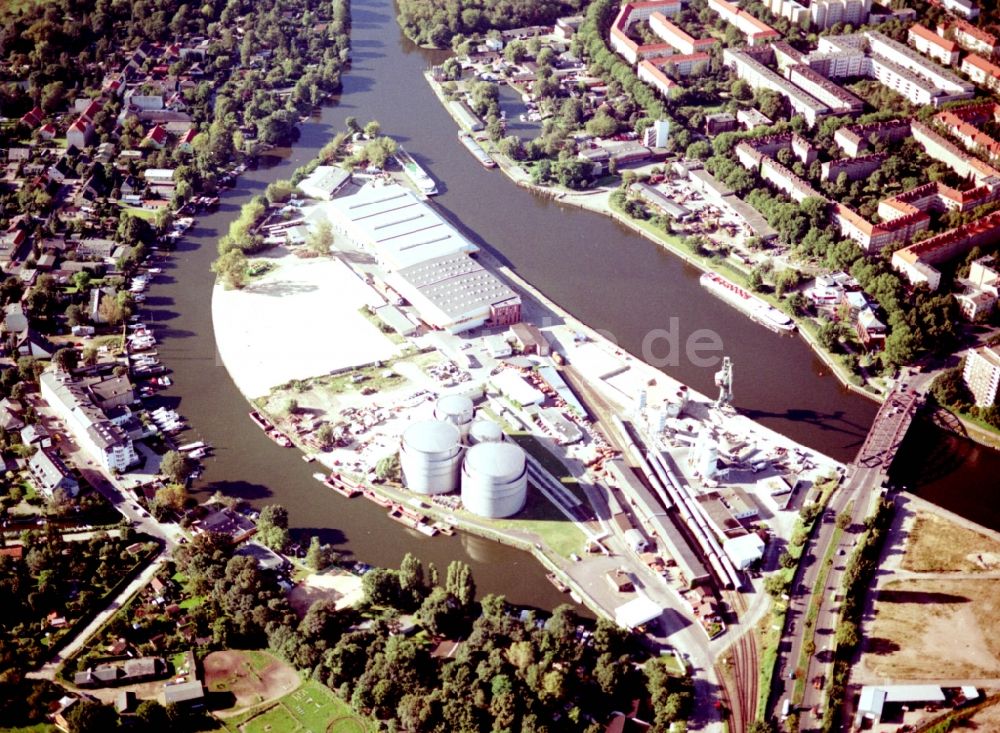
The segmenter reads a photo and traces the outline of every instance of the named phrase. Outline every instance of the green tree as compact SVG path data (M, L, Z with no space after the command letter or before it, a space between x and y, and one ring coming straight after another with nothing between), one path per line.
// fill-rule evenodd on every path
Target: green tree
M67 372L71 372L77 367L79 355L75 349L71 347L67 347L58 350L52 355L52 362L62 371Z
M195 468L195 462L187 454L172 450L164 454L160 466L160 473L168 478L172 483L184 485Z
M263 506L257 521L257 538L265 545L277 551L284 551L290 541L290 536L288 530L288 514L285 508L277 504Z
M211 269L217 276L225 289L241 289L245 286L247 275L247 257L238 249L232 249L220 255L211 265Z
M456 598L463 608L469 608L475 599L476 588L469 565L456 560L449 563L447 570L445 589Z
M326 569L331 564L333 560L331 548L327 545L322 544L320 538L314 535L311 539L305 560L306 564L315 571L320 572Z
M311 251L321 255L328 255L335 240L332 226L328 220L323 219L312 228L307 239L307 246Z

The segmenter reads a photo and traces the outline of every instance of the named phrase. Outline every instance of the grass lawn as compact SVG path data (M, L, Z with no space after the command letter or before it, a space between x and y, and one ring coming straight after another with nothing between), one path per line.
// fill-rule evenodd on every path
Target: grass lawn
M371 729L370 722L359 716L345 703L319 682L310 680L266 710L258 714L251 713L225 720L226 729L233 733L366 733Z
M583 547L585 536L576 526L533 485L529 485L526 502L524 509L512 518L492 521L497 527L510 530L521 530L535 533L540 536L548 547L561 556L566 557L575 552L580 553Z
M1000 561L1000 543L975 531L955 524L937 515L926 512L918 512L908 538L902 564L903 569L918 572L972 572L985 570ZM977 556L983 556L984 563L977 562Z
M37 723L37 724L30 726L7 728L9 727L0 727L0 733L58 733L58 728L51 724L47 723Z
M123 210L130 215L148 221L153 221L158 213L158 209L149 209L141 207L127 206L122 206Z
M186 610L190 610L197 607L203 603L204 599L202 596L193 596L184 600L179 604L180 608Z

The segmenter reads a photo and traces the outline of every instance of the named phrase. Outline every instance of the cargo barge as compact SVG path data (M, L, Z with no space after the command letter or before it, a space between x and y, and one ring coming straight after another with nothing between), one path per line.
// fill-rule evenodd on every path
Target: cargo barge
M472 136L465 132L459 132L458 136L463 145L477 158L484 167L491 168L495 167L496 163L492 158L478 143Z
M790 332L795 330L795 324L789 316L736 284L712 272L704 272L700 279L701 285L721 299L732 305L743 312L755 321L768 328L780 332Z

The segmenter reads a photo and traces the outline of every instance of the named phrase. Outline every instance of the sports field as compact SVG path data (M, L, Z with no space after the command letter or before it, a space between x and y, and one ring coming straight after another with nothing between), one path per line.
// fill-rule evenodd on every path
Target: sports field
M370 729L369 722L355 713L348 704L342 701L323 685L315 680L309 680L296 690L258 712L250 713L225 721L227 729L233 733L367 733Z

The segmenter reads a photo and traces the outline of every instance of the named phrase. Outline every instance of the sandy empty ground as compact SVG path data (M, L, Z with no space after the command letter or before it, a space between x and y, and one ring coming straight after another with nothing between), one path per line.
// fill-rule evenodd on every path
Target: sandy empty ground
M940 572L957 571L972 572L997 569L1000 564L1000 542L973 530L956 524L936 514L920 511L916 515L907 543L902 563L903 569L920 572Z
M1000 619L1000 579L915 579L890 582L878 591L875 603L875 617L868 630L863 663L870 672L896 681L933 679L986 678L1000 676L1000 641L995 632Z
M293 667L264 652L257 652L253 659L246 653L236 650L213 651L206 656L203 662L206 686L209 692L230 692L234 697L234 707L242 708L281 697L298 687L301 682L300 676Z
M227 291L217 284L213 294L213 318L219 354L239 389L250 397L264 396L273 387L290 381L319 375L341 368L388 358L396 354L398 348L358 311L364 305L381 303L374 292L341 261L329 258L301 259L278 247L270 258L277 264L276 268L258 279L253 280L242 290Z
M289 600L293 608L300 616L304 616L314 602L321 599L333 600L338 610L355 605L363 596L361 578L352 574L333 572L318 574L312 574L306 577L304 581L295 586L289 594Z

